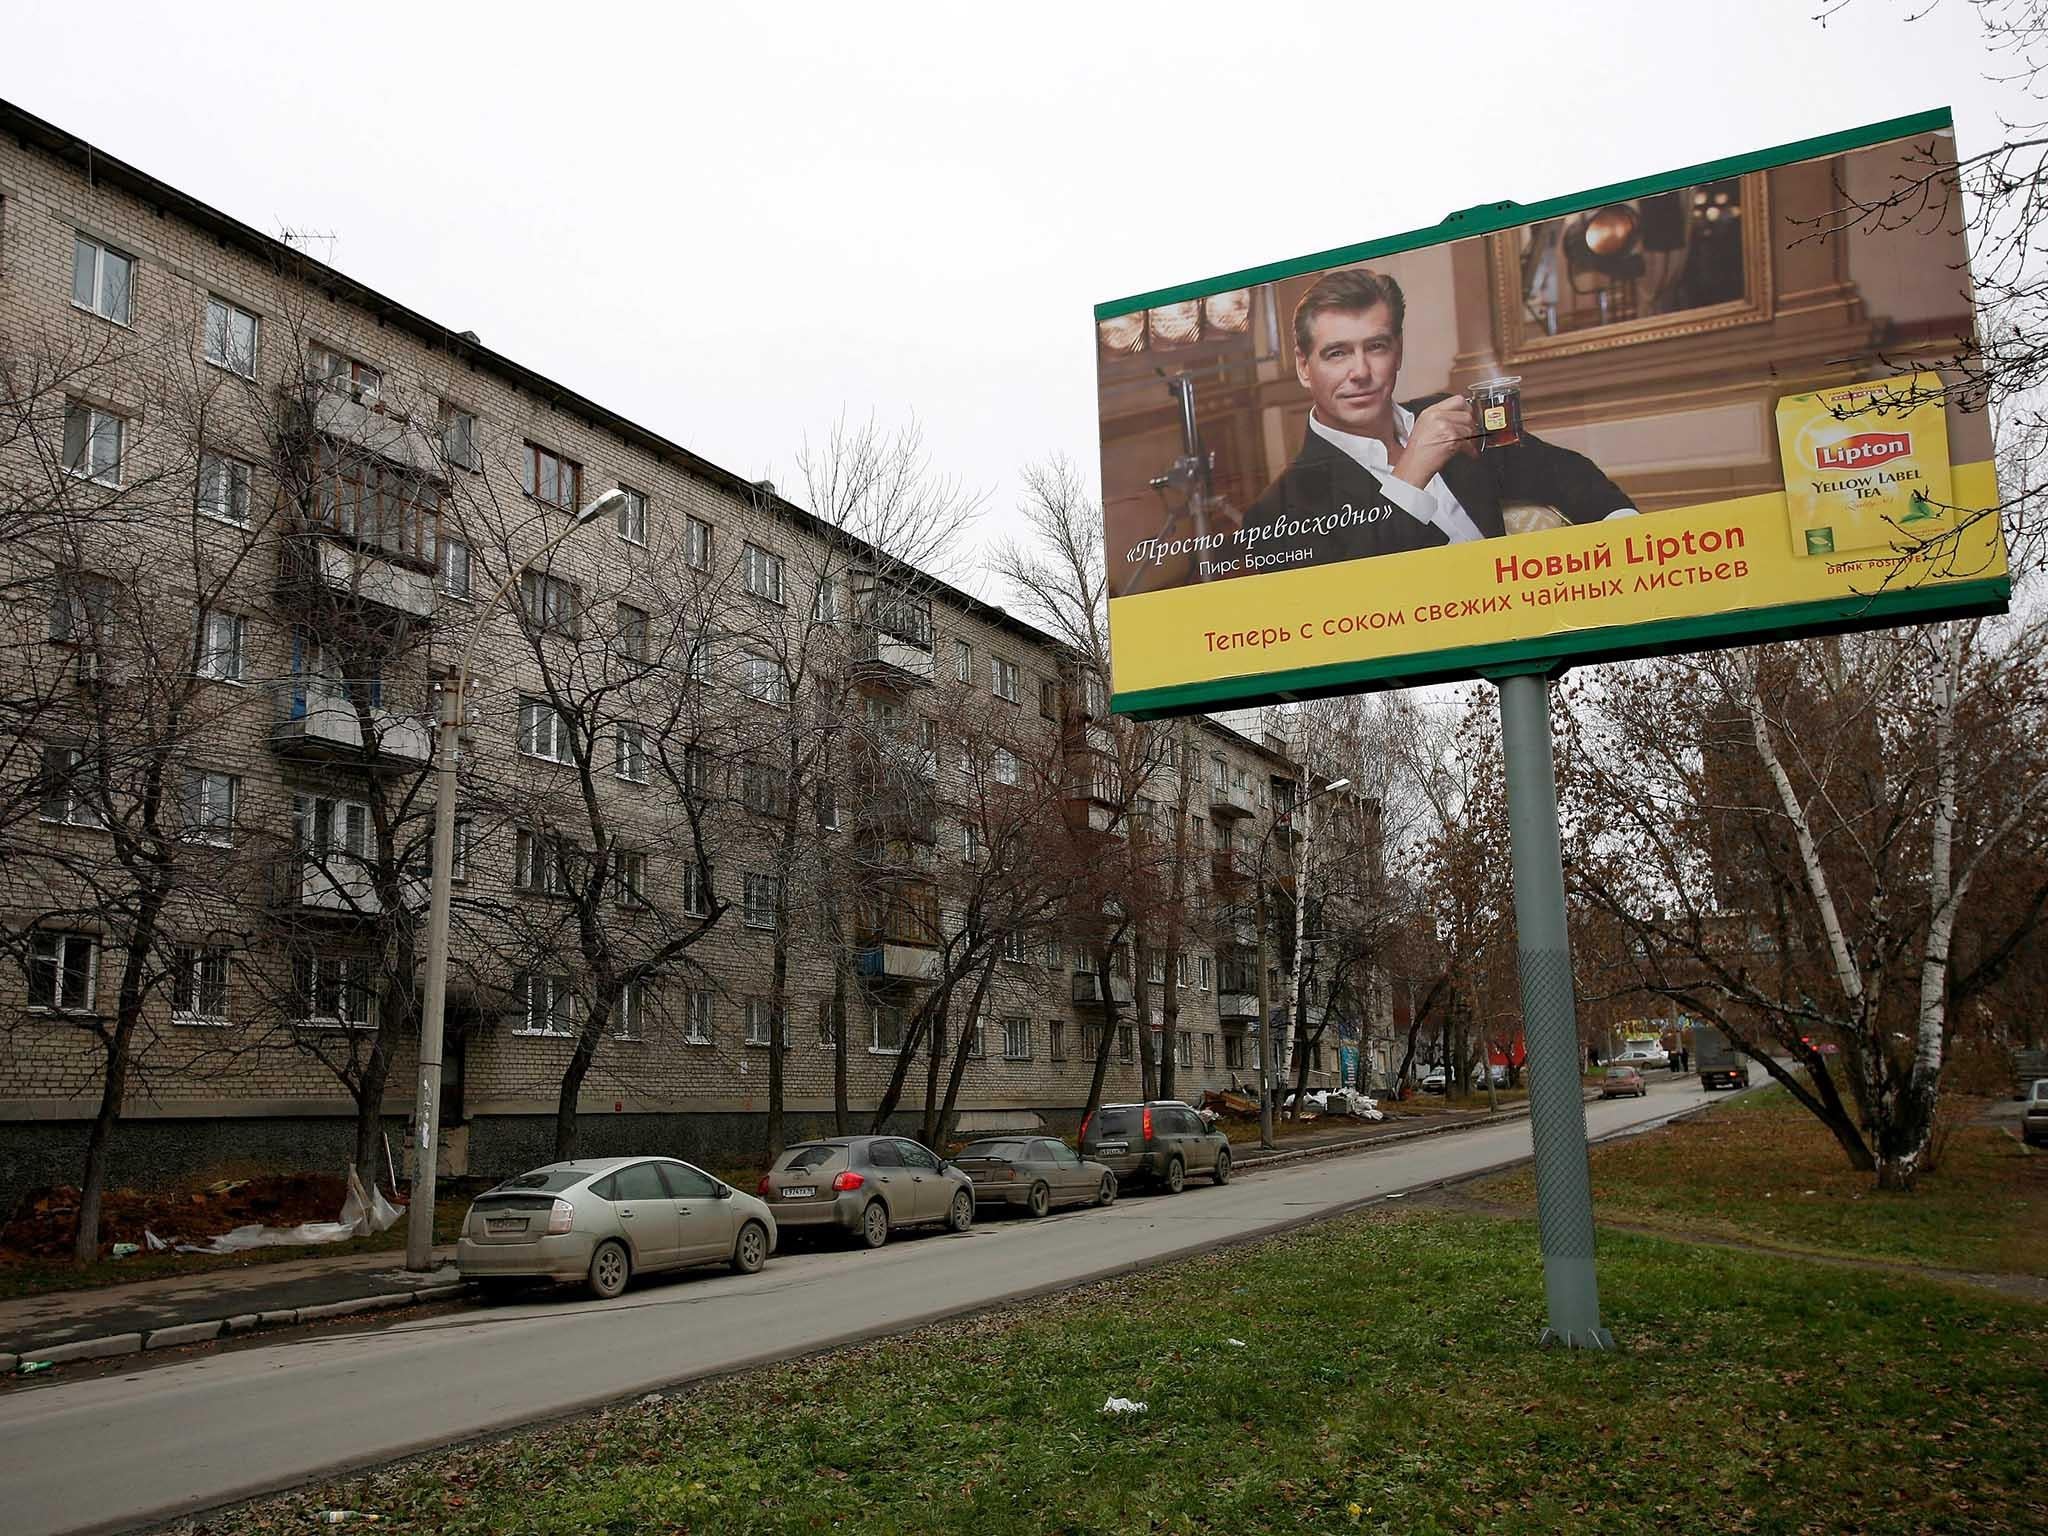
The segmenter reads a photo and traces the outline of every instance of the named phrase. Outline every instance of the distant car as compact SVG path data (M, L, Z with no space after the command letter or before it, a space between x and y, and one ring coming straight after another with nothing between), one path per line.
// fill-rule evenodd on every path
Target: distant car
M1475 1068L1471 1078L1475 1087L1486 1087L1489 1076L1493 1087L1506 1087L1508 1083L1508 1068L1503 1064L1496 1063L1487 1067Z
M2022 1126L2023 1139L2027 1145L2048 1145L2048 1079L2040 1079L2033 1082L2023 1111Z
M605 1300L619 1295L636 1275L700 1264L725 1263L743 1274L758 1271L777 1245L777 1223L767 1206L698 1168L673 1159L608 1158L550 1164L511 1178L476 1198L467 1214L458 1244L457 1267L464 1279L485 1282L522 1278L585 1281L593 1294Z
M1111 1205L1118 1196L1118 1175L1104 1164L1087 1160L1058 1140L1040 1137L988 1138L967 1145L953 1162L971 1178L976 1205L1004 1205L1022 1207L1035 1217L1042 1217L1056 1207L1073 1204Z
M1640 1068L1632 1065L1615 1065L1607 1069L1600 1086L1600 1097L1604 1099L1627 1095L1640 1097L1647 1095L1647 1083Z
M1614 1064L1634 1066L1642 1070L1668 1069L1670 1062L1669 1052L1659 1043L1648 1041L1631 1041L1614 1060Z
M785 1231L838 1230L870 1248L882 1248L894 1229L940 1223L959 1233L971 1228L975 1213L974 1185L967 1174L915 1141L899 1137L870 1135L803 1142L784 1151L756 1189Z
M1424 1092L1431 1093L1445 1093L1447 1081L1445 1072L1441 1069L1432 1071L1422 1079L1421 1087Z
M1143 1179L1171 1193L1180 1193L1189 1174L1207 1174L1216 1185L1227 1184L1231 1175L1231 1155L1227 1135L1205 1123L1191 1106L1179 1101L1153 1101L1142 1103L1104 1105L1084 1121L1078 1139L1081 1155L1113 1170L1121 1184Z

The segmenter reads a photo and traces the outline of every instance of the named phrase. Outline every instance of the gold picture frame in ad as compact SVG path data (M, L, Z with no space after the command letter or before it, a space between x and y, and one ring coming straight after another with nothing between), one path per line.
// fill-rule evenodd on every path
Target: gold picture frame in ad
M1575 355L1709 332L1769 319L1773 309L1768 175L1757 170L1645 196L1625 198L1490 235L1494 332L1504 365Z

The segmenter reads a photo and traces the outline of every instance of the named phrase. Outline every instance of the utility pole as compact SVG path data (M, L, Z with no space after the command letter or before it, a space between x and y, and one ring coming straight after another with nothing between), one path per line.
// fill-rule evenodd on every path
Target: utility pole
M1270 825L1259 841L1255 873L1255 920L1257 932L1255 984L1259 1027L1258 1042L1258 1063L1260 1110L1260 1145L1267 1149L1275 1147L1272 1099L1272 1030L1267 972L1268 964L1265 873L1266 851L1271 829Z

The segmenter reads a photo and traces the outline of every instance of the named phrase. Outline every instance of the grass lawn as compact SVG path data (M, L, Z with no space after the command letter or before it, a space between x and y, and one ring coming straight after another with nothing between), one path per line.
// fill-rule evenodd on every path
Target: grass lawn
M2048 1306L1922 1281L1622 1235L1603 1242L1602 1289L1620 1351L1610 1356L1538 1351L1543 1286L1531 1223L1421 1208L1365 1215L819 1359L760 1371L229 1512L186 1527L215 1534L306 1528L311 1509L367 1510L407 1533L549 1533L858 1531L971 1533L1378 1532L2015 1532L2048 1527L2038 1441L2048 1406ZM1099 1411L1112 1394L1146 1402L1142 1417L1112 1418Z
M1597 1217L1671 1232L1736 1238L1795 1250L2008 1274L2048 1275L2048 1156L2030 1152L2000 1130L1966 1126L1954 1133L1942 1165L1909 1194L1879 1192L1870 1175L1851 1171L1834 1137L1778 1088L1719 1104L1714 1112L1593 1149L1591 1162ZM1475 1197L1534 1208L1533 1173L1524 1168L1467 1189Z

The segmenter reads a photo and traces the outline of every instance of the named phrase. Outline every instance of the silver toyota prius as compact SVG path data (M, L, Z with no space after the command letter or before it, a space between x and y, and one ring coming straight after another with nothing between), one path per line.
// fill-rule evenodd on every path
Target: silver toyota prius
M777 1223L766 1205L692 1165L667 1158L605 1158L551 1164L511 1178L476 1198L468 1211L458 1245L457 1266L464 1279L484 1282L520 1278L583 1280L600 1299L618 1296L635 1275L702 1264L725 1263L740 1273L758 1272L777 1245Z

